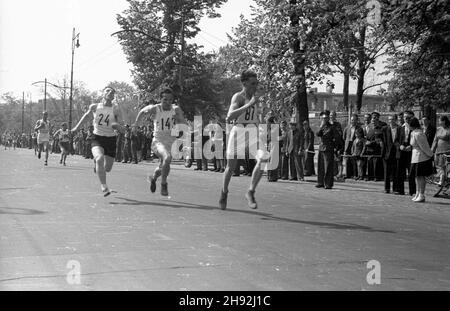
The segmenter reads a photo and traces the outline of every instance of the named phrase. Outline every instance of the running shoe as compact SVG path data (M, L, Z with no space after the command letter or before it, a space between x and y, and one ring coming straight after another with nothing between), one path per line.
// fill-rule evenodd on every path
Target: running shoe
M101 189L102 187L103 196L106 197L110 195L111 193L111 192L107 186L105 185L104 187L102 184Z
M45 166L48 166L48 162L46 160L44 163Z
M222 189L221 191L221 196L219 202L220 209L225 210L227 206L227 200L228 192L225 193Z
M167 196L169 195L168 190L168 185L166 182L165 184L161 183L161 195L163 196Z
M253 209L257 209L257 204L254 195L255 191L250 190L246 193L245 197L247 198L248 202L248 206Z

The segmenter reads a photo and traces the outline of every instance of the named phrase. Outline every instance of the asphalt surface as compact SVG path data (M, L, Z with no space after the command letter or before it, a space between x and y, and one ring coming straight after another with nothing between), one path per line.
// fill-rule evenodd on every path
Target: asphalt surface
M113 170L108 176L108 185L117 192L104 199L93 171L93 162L77 156L69 157L65 168L58 163L59 155L50 155L48 168L29 149L6 150L0 149L0 290L158 290L177 291L190 290L211 291L252 290L450 290L450 200L428 196L426 203L413 203L410 197L383 193L383 182L354 182L336 183L333 190L316 189L313 176L305 182L280 181L270 184L264 176L256 192L259 209L248 209L244 195L250 181L249 177L232 177L228 208L225 212L217 208L223 174L211 172L194 171L181 165L173 165L169 178L170 200L162 198L159 193L151 194L146 179L147 173L156 167L156 163L127 164L115 163ZM368 284L367 275L379 271L380 284ZM380 263L378 270L366 266L372 259Z

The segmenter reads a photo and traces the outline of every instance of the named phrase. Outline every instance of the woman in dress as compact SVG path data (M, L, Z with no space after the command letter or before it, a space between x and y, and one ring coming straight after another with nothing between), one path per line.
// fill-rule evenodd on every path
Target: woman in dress
M413 197L412 201L417 202L425 202L425 190L426 184L425 177L429 176L433 174L433 168L432 163L433 157L433 153L428 143L426 136L421 129L421 127L418 118L413 118L410 122L411 135L410 144L412 146L411 173L415 179L417 191Z
M439 126L436 133L432 146L432 150L435 154L435 165L438 171L439 177L440 177L440 181L439 185L443 185L442 184L445 178L444 174L445 170L446 163L446 159L445 155L450 155L450 121L447 116L441 116L439 119Z

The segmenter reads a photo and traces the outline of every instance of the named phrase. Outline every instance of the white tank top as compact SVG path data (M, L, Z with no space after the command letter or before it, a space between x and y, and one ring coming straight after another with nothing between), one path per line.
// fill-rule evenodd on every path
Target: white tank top
M94 113L94 118L93 122L94 130L93 134L101 136L110 137L116 136L116 135L112 127L112 123L115 122L114 112L112 106L106 106L102 103L98 103L96 110Z
M40 135L48 135L49 133L49 125L47 120L46 122L41 119L40 121L40 125L44 124L44 127L38 130Z
M163 110L161 104L157 104L157 110L156 114L154 118L154 138L171 137L171 131L174 127L176 123L175 118L176 113L173 104L171 109L167 111Z
M44 127L38 130L38 140L41 141L47 141L50 139L49 130L49 124L47 120L46 122L41 119L40 122L40 124L44 124Z
M235 124L254 124L259 122L258 117L258 110L256 106L257 105L252 105L252 106L248 108L236 119Z
M59 141L62 142L69 142L69 131L67 128L66 131L63 131L62 128L59 132Z

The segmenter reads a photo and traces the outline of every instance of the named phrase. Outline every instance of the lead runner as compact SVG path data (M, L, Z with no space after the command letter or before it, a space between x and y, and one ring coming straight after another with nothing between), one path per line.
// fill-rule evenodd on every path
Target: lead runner
M233 173L238 162L237 154L244 151L248 147L250 153L253 149L251 147L259 142L257 141L249 141L247 146L244 140L237 139L240 128L253 124L258 128L259 122L259 113L257 108L258 98L255 94L257 90L258 84L257 74L250 70L244 70L241 75L241 82L244 88L239 92L234 94L232 98L230 107L227 116L227 122L234 123L229 135L226 154L227 160L227 166L224 175L219 205L222 210L225 210L227 205L228 187ZM261 168L261 163L267 161L262 159L262 155L266 152L258 149L257 154L254 155L257 161L253 171L250 186L245 196L248 202L249 207L253 209L257 209L257 204L255 198L255 191L264 171ZM237 141L237 145L233 144Z
M95 166L93 171L97 174L101 184L101 189L105 197L111 194L111 192L106 183L106 173L110 172L114 163L116 148L116 134L113 130L124 131L123 127L118 123L121 118L120 111L117 105L112 104L115 94L115 90L111 87L106 87L103 92L103 98L101 102L97 104L91 104L88 111L84 114L76 126L72 130L71 132L75 132L80 126L92 113L94 117L93 123L94 127L94 137L91 143Z

